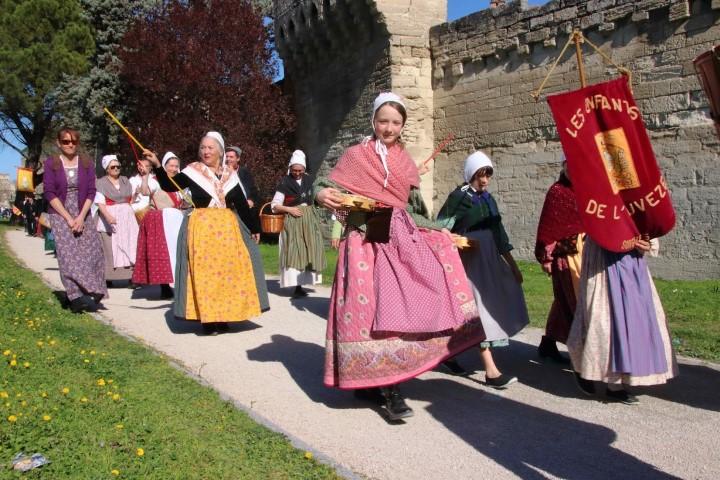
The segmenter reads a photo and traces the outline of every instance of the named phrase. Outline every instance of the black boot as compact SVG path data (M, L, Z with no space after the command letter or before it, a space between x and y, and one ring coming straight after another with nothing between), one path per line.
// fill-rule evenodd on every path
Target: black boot
M570 360L559 352L555 340L547 336L543 336L540 344L538 347L538 355L542 358L546 357L558 363L563 364L569 364Z
M385 406L388 418L391 421L395 421L413 416L414 412L405 402L398 389L397 385L391 385L393 386L380 388L385 399Z
M173 290L169 285L170 284L161 284L161 293L160 298L163 299L169 299L173 298L174 295Z

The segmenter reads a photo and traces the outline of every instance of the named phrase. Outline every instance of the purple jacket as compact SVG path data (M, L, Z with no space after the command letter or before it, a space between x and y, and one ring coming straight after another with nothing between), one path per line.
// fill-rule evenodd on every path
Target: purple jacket
M44 167L43 183L44 185L44 197L48 203L57 197L64 205L67 197L67 179L65 174L65 170L60 164L58 169L53 169L52 163L60 159L53 160L52 157L45 160ZM78 161L78 209L81 210L83 205L87 199L93 202L96 192L94 167L91 165L86 168L82 167L82 161ZM48 213L57 213L51 205L48 205Z

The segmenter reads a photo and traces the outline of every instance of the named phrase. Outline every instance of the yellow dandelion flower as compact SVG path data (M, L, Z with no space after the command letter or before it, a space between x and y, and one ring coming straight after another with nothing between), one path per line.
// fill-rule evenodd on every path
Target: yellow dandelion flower
M42 419L47 422L48 421L49 421L53 418L49 415L45 414L46 415L43 415Z
M115 427L117 430L120 430L124 428L124 425L122 424L116 424Z
M48 397L48 394L46 392L42 392L41 395L41 397L46 398Z
M97 385L100 386L105 386L106 383L104 379L102 378L101 378L97 380Z
M22 393L18 392L17 394L16 392L16 397L22 397Z
M49 343L52 347L53 346L56 344L56 340L50 340Z
M113 384L114 380L112 379L108 379L107 382L109 384Z
M11 350L7 349L8 350L4 350L3 353L4 356L8 356L12 353Z
M84 359L84 363L90 363L90 360L88 359Z
M80 353L81 354L83 355L87 352L85 350L81 350Z
M87 403L88 401L89 400L85 397L82 397L80 400L81 403Z
M0 394L0 398L8 398L9 396L7 392L5 391L1 391Z
M7 417L8 422L9 422L13 423L17 421L17 419L18 419L16 415L11 415Z
M44 344L44 342L42 341L37 341L37 343L36 343L38 347L42 347Z
M13 358L10 362L10 366L13 367L17 366L17 361L14 359Z
M27 406L27 401L23 400L21 403L21 406Z
M29 363L31 362L27 362L27 361L23 363L23 367L25 368L29 368L31 364Z
M89 355L94 355L97 353L93 350L92 349L89 353L91 354Z
M307 451L306 451L304 455L304 456L307 460L311 460L313 458L313 454L311 452Z
M120 398L120 394L117 394L117 393L113 395L112 398L114 401L118 401Z
M113 469L112 471L111 469L111 474L115 476L118 476L120 474L119 470L115 469Z
M137 448L136 451L136 455L140 457L144 456L144 449L142 448Z
M70 393L70 389L68 387L64 387L63 389L62 387L62 393L66 395Z

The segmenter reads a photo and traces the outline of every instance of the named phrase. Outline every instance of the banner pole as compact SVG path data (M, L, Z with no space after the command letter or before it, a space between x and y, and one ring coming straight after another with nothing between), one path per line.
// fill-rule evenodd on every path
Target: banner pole
M583 88L587 86L586 76L585 73L581 43L583 43L584 38L582 33L580 30L576 29L573 34L573 40L575 44L576 54L577 61L580 80L581 88Z

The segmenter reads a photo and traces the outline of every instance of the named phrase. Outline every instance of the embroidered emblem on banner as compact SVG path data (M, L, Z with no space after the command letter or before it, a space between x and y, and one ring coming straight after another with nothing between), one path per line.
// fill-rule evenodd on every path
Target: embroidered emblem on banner
M620 191L640 187L640 183L628 142L622 127L602 132L596 134L594 138L614 194L616 194Z

